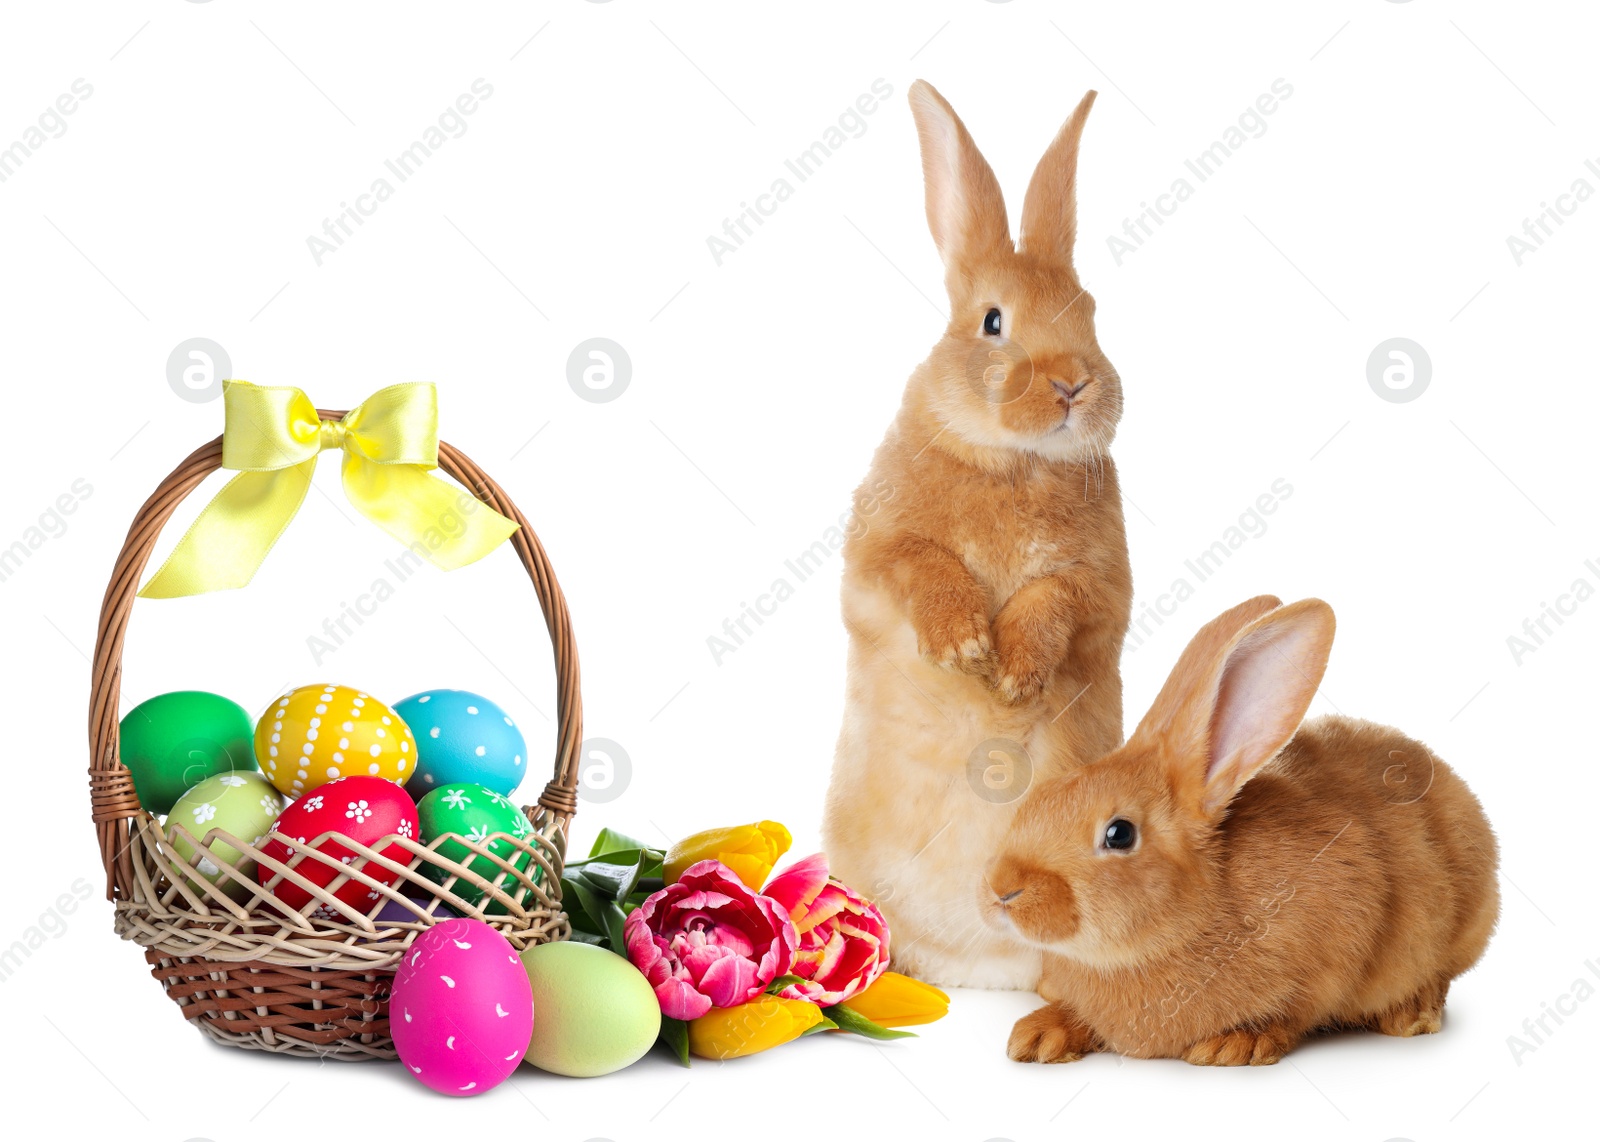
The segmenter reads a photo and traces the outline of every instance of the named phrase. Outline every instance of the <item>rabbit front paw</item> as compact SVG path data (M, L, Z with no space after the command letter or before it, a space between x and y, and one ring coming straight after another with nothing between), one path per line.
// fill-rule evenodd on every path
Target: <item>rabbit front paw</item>
M998 697L1014 706L1030 702L1039 696L1068 655L1068 639L1060 623L1040 620L1036 593L1025 590L1012 597L994 621L996 661L992 685Z
M1062 1063L1075 1061L1087 1054L1101 1049L1100 1041L1091 1029L1063 1004L1051 1004L1026 1015L1016 1023L1009 1038L1007 1052L1010 1059L1021 1062Z
M1026 641L1009 643L1003 639L997 651L997 664L994 671L994 691L1005 701L1016 706L1030 702L1039 696L1053 674L1057 661L1053 656L1048 660Z
M1293 1046L1296 1039L1285 1027L1269 1026L1259 1030L1239 1028L1200 1041L1190 1046L1183 1056L1185 1061L1196 1065L1227 1066L1276 1064Z
M930 617L918 625L918 649L925 659L943 668L970 674L986 675L992 670L991 641L987 617L979 613L963 614L951 613Z

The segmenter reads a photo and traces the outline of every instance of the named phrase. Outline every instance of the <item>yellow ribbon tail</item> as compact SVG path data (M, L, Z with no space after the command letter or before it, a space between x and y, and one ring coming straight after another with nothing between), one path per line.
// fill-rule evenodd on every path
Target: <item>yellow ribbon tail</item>
M343 468L344 489L348 499L369 519L401 543L446 572L480 560L515 532L519 525L478 500L471 492L430 475L422 466L407 464L383 464L346 452Z
M272 471L244 471L235 476L202 511L158 571L137 594L141 598L173 598L246 586L285 528L298 511L309 489L317 458L314 452L310 458L294 466Z

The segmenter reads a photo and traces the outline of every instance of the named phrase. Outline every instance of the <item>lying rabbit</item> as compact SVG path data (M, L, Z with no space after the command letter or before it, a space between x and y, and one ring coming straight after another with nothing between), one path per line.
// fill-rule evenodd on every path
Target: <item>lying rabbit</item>
M1072 774L1036 785L1023 800L1005 844L988 868L981 906L995 929L1018 936L1047 954L1040 991L1049 1004L1019 1021L1009 1041L1011 1059L1063 1063L1095 1050L1220 1065L1274 1063L1316 1028L1362 1028L1403 1036L1439 1031L1448 985L1482 955L1498 916L1497 845L1480 804L1457 775L1420 743L1395 730L1339 715L1299 724L1324 673L1334 630L1331 608L1315 598L1285 606L1261 596L1207 623L1187 647L1151 709L1126 744Z

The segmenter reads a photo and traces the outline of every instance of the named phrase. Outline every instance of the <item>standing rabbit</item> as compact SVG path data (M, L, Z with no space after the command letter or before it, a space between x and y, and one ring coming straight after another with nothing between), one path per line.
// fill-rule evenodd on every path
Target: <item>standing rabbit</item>
M1040 992L1050 1003L1015 1025L1008 1052L1017 1061L1065 1062L1095 1050L1219 1065L1273 1064L1316 1028L1363 1028L1400 1036L1439 1031L1449 983L1479 960L1498 918L1497 843L1479 803L1460 778L1423 745L1395 730L1339 715L1299 724L1324 673L1334 631L1332 610L1315 598L1286 606L1262 596L1234 608L1200 629L1128 743L1072 774L1036 785L1024 800L1005 844L987 872L984 907L992 924L1047 952Z
M921 140L928 222L946 270L951 319L941 339L917 370L857 497L874 501L844 546L842 608L850 642L846 707L828 798L823 837L836 875L872 893L891 921L895 967L941 985L1031 989L1038 984L1042 955L1008 934L987 929L974 902L985 862L999 844L1030 777L1065 772L1114 748L1122 738L1119 656L1130 613L1132 590L1117 472L1107 452L1123 409L1121 381L1095 340L1094 302L1073 271L1078 144L1095 92L1088 92L1051 144L1029 183L1015 245L996 178L952 108L921 80L908 93Z

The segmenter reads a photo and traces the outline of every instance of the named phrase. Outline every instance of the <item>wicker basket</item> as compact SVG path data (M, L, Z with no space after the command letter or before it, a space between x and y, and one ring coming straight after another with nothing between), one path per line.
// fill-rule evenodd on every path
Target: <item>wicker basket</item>
M346 866L341 874L380 894L368 913L360 914L331 895L343 878L321 889L296 871L308 862L337 866L338 860L281 834L271 834L292 850L282 863L266 857L247 841L216 830L194 838L195 861L186 861L174 850L154 817L139 806L130 773L119 760L118 715L122 655L131 606L159 533L179 503L222 463L221 436L189 456L166 478L137 514L118 558L103 602L92 669L90 782L94 820L119 935L143 946L153 975L190 1020L218 1042L246 1048L333 1059L394 1058L388 1020L388 991L400 956L421 931L453 912L492 923L517 948L568 937L570 929L561 905L560 882L567 826L575 810L581 722L578 660L566 603L543 548L521 512L489 477L457 449L440 441L439 468L520 526L510 540L534 584L553 645L558 691L558 732L554 775L528 813L534 831L521 840L500 834L465 845L501 870L490 882L418 842L396 835L379 844L386 854L400 848L410 855L405 865L346 839L346 848L399 876L390 887ZM312 902L296 912L210 847L214 842L230 846L311 892ZM193 867L203 855L223 871L217 885L207 882ZM400 901L405 921L373 919L390 901ZM486 892L474 905L454 890L465 881ZM508 842L517 852L506 858L488 850L492 841ZM322 420L338 420L344 412L317 410ZM443 884L423 875L429 865Z

